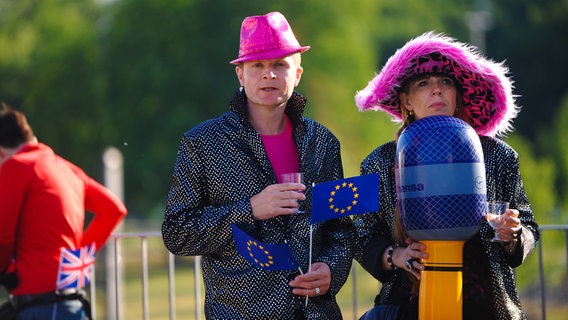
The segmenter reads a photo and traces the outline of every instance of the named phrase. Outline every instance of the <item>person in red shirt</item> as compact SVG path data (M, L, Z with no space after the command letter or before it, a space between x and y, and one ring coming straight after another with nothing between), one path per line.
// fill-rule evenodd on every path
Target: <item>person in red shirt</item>
M17 320L30 319L85 319L90 316L90 308L81 289L88 283L94 266L95 252L101 248L127 213L126 207L112 192L87 175L83 170L59 156L48 146L37 140L23 113L4 106L0 113L0 280L10 293L9 302L18 312ZM85 211L95 214L85 230Z

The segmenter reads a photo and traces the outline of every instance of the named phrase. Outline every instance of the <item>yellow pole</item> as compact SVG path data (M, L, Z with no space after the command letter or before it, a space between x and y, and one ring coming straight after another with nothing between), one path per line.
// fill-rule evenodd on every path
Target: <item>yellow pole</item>
M443 241L421 240L427 247L426 251L429 255L429 259L424 259L420 262L425 265L425 270L421 272L421 276L419 298L419 320L462 320L462 290L463 258L463 249L464 241Z

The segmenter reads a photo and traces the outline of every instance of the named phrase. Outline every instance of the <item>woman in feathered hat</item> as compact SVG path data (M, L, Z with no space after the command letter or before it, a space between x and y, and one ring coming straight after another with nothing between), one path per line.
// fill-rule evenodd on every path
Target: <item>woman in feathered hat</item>
M513 269L521 264L532 250L539 238L538 228L523 186L519 168L518 154L506 143L496 137L512 130L511 122L520 109L515 105L511 82L503 65L486 59L473 47L441 34L428 32L408 42L391 57L383 68L355 98L360 110L383 110L402 123L397 135L416 120L435 115L455 116L470 124L479 135L485 161L488 200L504 200L509 202L511 208L505 214L506 226L497 232L507 242L502 244L485 241L493 232L488 224L484 223L477 234L464 244L463 301L463 319L526 319L516 288ZM359 234L359 252L356 258L367 271L383 284L374 304L390 304L401 305L400 317L408 316L417 297L417 282L424 267L417 259L427 258L424 244L406 238L402 229L398 231L394 167L397 140L379 146L361 162L361 174L380 173L380 208L377 214L355 216Z

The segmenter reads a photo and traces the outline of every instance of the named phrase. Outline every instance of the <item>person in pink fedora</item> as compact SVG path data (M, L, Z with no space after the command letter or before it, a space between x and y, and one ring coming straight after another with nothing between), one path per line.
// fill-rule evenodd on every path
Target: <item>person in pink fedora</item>
M374 311L366 313L360 319L374 319L372 313L386 311L386 305L398 307L398 319L416 319L420 272L425 267L418 261L428 256L424 244L412 240L405 234L396 205L395 162L397 140L403 130L417 120L432 116L451 116L459 118L472 126L480 137L485 164L487 191L487 200L504 200L511 204L505 215L506 224L495 232L488 223L484 222L476 235L465 243L463 254L463 319L526 319L517 291L513 269L521 265L534 248L539 238L539 232L522 182L517 152L498 137L512 131L512 121L520 110L515 102L508 71L504 64L494 62L480 54L475 47L442 34L428 32L409 41L389 58L382 70L354 97L359 110L379 110L385 112L401 125L394 140L381 145L369 154L361 163L361 174L379 173L381 183L379 211L375 214L354 216L354 222L358 227L358 248L355 258L368 272L383 284L376 298ZM506 241L500 243L487 241L496 232Z
M312 184L343 178L339 141L326 127L302 115L308 101L295 90L302 76L301 54L310 48L300 45L284 16L277 11L264 15L247 17L241 25L239 56L231 61L241 86L235 92L228 111L218 117L200 124L186 132L180 142L162 228L163 240L169 251L180 256L201 255L206 295L204 308L207 319L343 319L335 297L347 278L352 264L355 230L350 218L338 219L310 225ZM274 270L267 264L255 264L239 254L232 231L234 225L252 238L264 243L288 245L299 265L289 270ZM304 173L304 183L281 183L281 173Z

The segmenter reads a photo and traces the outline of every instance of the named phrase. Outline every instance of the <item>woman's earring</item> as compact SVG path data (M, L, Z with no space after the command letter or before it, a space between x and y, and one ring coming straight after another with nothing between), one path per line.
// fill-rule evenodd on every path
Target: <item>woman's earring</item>
M408 117L413 118L414 117L414 113L411 109L408 113Z

